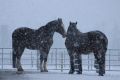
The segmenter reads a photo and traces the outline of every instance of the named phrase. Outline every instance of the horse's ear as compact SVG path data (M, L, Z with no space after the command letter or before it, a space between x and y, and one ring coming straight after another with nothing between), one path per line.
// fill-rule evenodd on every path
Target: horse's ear
M62 19L60 18L57 19L59 20L57 21L62 22Z
M72 24L70 20L70 26Z
M77 26L77 22L76 20L76 24Z

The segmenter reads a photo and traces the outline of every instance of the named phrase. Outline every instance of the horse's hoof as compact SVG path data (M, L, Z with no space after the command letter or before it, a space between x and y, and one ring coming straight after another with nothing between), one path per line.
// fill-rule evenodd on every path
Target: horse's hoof
M24 71L18 71L15 73L20 74L24 73L22 72Z
M15 65L13 65L13 68L17 68L17 66Z
M69 72L69 74L73 74L75 72Z
M100 72L99 71L99 76L104 76L104 73Z
M69 71L69 74L73 74L75 72L73 71Z
M44 72L48 72L48 70L44 70Z
M103 74L99 74L99 76L105 76Z
M20 68L16 71L20 72L18 71L22 72L25 71L21 68Z
M44 72L44 70L41 70L41 72Z
M78 74L82 74L82 72L80 71L78 72L76 73Z

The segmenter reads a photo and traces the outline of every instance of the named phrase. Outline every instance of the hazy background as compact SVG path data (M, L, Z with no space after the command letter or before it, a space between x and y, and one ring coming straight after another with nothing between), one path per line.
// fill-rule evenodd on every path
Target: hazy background
M93 30L99 30L105 33L107 36L109 40L109 48L120 49L120 33L119 35L120 29L120 0L0 0L0 48L11 47L12 42L11 39L11 35L14 30L15 29L19 27L25 27L23 26L29 27L35 29L39 28L41 26L46 24L50 21L57 19L58 17L62 18L65 25L66 29L67 30L69 23L69 21L73 21L73 22L77 21L78 23L78 29L83 32L85 32ZM65 39L61 38L63 37L57 33L54 36L54 42L52 47L56 47L58 48L65 47L64 44Z

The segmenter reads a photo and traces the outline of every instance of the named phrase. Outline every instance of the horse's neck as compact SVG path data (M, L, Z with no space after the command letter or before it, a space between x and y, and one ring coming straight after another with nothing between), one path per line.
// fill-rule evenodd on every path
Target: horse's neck
M37 32L41 32L41 31L45 30L45 26L43 26L41 27L36 30Z
M81 35L83 33L77 29L76 31L77 35Z
M53 38L54 34L56 31L56 26L46 26L47 30L46 29L47 34Z
M44 26L40 27L37 31L39 36L39 33L43 35L47 35L48 36L53 37L55 31L51 29L53 28L47 26Z
M55 31L51 29L47 31L49 36L53 37L53 36L55 32Z

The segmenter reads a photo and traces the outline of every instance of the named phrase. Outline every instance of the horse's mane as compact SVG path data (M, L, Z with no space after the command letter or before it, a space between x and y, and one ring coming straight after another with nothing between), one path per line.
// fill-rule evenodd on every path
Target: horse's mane
M54 20L49 22L44 26L49 27L57 22L59 20Z
M49 29L53 23L54 23L58 20L56 20L48 22L45 26L40 26L42 27L38 28L38 31L43 31L44 30L45 31Z

